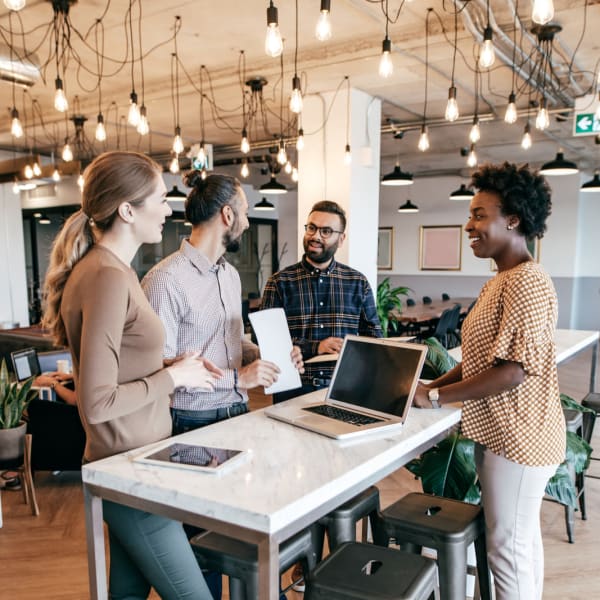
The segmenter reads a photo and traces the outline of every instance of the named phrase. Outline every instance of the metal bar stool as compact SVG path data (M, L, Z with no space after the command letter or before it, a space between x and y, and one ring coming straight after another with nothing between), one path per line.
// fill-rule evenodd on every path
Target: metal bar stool
M380 600L424 600L433 599L436 582L435 561L418 555L362 543L350 542L341 545L309 574L306 587L305 600L355 600L359 599Z
M328 539L329 549L331 553L342 543L356 541L356 524L363 519L362 541L366 541L367 536L368 522L370 522L372 530L380 508L379 489L375 486L371 486L330 513L318 520L312 529L314 540L314 545L317 555L317 561L321 560L323 552L324 535L326 530Z
M466 592L467 560L467 547L474 542L476 554L478 579L481 597L486 600L491 600L491 584L488 566L483 511L481 507L446 498L419 493L410 493L383 511L374 529L375 543L386 547L392 537L401 548L419 552L423 546L436 549L441 600L464 600Z
M563 408L566 426L566 430L583 437L583 413L579 411L572 409ZM577 474L573 472L571 474L577 493L582 519L586 520L585 497L584 480L583 473ZM565 521L569 543L574 543L574 517L575 509L571 506L565 505L564 509L565 513Z
M204 532L193 537L190 542L198 563L202 569L219 572L229 577L229 592L231 600L258 600L258 556L256 546L212 532ZM303 571L306 575L317 564L311 531L307 529L279 545L280 574L298 562L302 565Z

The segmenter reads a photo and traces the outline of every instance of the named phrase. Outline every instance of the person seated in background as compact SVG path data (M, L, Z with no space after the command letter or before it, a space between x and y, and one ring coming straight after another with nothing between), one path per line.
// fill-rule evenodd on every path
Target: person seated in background
M34 379L33 385L37 387L47 387L52 389L56 393L56 398L70 405L76 405L76 393L73 388L73 374L55 371L40 375Z

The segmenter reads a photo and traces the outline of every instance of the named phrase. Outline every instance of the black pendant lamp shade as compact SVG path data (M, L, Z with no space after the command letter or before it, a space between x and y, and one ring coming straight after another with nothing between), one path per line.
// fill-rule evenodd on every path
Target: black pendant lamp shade
M543 175L566 175L578 173L577 165L574 162L566 160L562 151L558 151L555 159L544 164L540 170L539 173Z
M262 198L262 200L256 204L255 203L254 209L256 210L263 211L267 211L274 210L275 206L265 198Z
M583 184L580 189L581 192L591 193L594 192L600 192L600 176L598 171L595 171L593 179Z
M402 205L398 208L398 212L403 214L410 213L415 213L419 212L418 206L414 205L408 198L407 201Z
M449 197L450 200L468 200L472 199L474 195L473 191L467 188L465 184L461 184L459 189L452 192Z
M287 190L285 186L277 181L275 176L272 172L270 181L260 186L260 192L264 194L286 194Z
M167 193L165 197L168 199L183 199L187 197L187 196L184 192L180 191L177 187L177 185L174 185L172 189L168 192Z
M383 176L381 184L385 186L402 186L411 185L414 183L412 174L402 171L399 164L396 164L393 171Z

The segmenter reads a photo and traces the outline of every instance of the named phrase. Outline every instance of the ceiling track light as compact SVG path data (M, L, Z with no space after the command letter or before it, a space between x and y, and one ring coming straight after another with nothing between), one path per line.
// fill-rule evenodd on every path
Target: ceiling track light
M580 189L581 192L589 193L596 192L600 192L600 176L599 171L595 171L594 174L593 179L583 184Z
M559 150L554 160L544 163L539 171L540 174L547 176L560 176L574 174L579 172L577 165L573 162L565 159L563 151Z
M418 213L419 209L417 205L413 204L410 199L407 199L405 203L400 206L397 210L397 212L403 214Z
M450 193L449 199L454 201L471 200L475 195L473 191L467 188L467 187L464 183L460 185L460 188Z
M278 10L272 0L270 0L270 4L267 10L267 30L265 40L265 51L267 55L275 58L281 55L283 51L283 43L278 22Z
M332 32L330 16L330 0L321 0L320 9L320 14L316 24L315 35L319 41L326 41L330 39L332 35Z
M402 171L399 163L396 163L393 171L383 176L381 181L381 185L388 186L404 186L411 185L414 183L412 174L407 172Z

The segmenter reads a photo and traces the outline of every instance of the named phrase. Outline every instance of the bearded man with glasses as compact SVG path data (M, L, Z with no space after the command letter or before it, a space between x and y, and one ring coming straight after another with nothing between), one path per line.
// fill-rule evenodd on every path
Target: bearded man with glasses
M274 394L274 404L328 386L335 366L336 355L341 349L344 337L349 334L382 337L382 331L377 314L373 292L365 276L358 271L335 260L335 253L345 240L346 216L344 211L337 203L330 201L320 201L313 206L307 220L303 241L304 253L301 261L272 275L266 283L261 308L282 307L285 311L293 344L300 347L305 361L315 356L332 354L332 360L305 364L305 371L302 377L302 388Z

